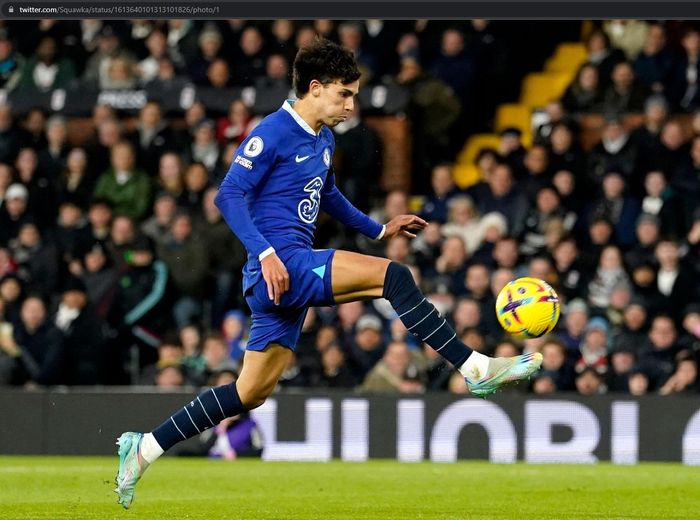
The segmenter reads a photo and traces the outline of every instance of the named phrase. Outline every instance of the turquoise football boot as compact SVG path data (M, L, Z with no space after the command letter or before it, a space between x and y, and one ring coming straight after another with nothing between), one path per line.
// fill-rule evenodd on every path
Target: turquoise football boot
M140 453L140 447L143 437L143 433L129 432L125 432L117 439L118 453L120 459L118 473L116 477L116 487L115 491L118 495L118 503L122 505L127 510L133 502L135 485L148 467L148 463L143 459Z
M488 369L486 375L474 374L465 378L468 387L471 394L480 397L485 397L494 393L503 388L514 384L522 380L528 379L541 367L543 356L539 353L528 353L519 356L494 358L489 359Z

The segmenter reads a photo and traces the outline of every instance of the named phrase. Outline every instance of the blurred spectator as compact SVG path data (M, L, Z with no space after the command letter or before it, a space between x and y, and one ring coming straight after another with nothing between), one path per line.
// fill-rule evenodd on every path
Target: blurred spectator
M7 246L10 240L16 238L21 226L28 222L33 222L33 218L27 210L27 201L29 194L25 186L16 182L6 189L4 203L0 209L0 246Z
M61 116L55 115L48 119L46 125L47 147L38 153L38 159L39 169L50 179L56 179L65 168L69 147L67 143L68 132L67 121Z
M63 202L59 208L59 215L55 227L52 232L58 251L59 257L67 267L72 262L80 259L87 244L91 242L90 230L81 210L78 206L71 202Z
M151 177L156 171L161 157L164 152L176 149L177 145L174 134L163 117L161 108L159 103L151 101L144 105L139 112L138 124L135 130L124 137L131 142L136 150L137 162Z
M649 385L649 378L643 371L638 368L631 370L629 375L628 382L629 391L631 395L636 396L646 395Z
M45 134L45 128L47 116L44 110L38 107L33 107L27 111L21 122L22 130L22 136L21 147L31 148L36 151L42 150L47 146L47 142Z
M621 20L617 19L603 22L603 29L609 37L613 47L623 50L628 60L634 60L643 48L648 30L648 22L641 20Z
M570 302L576 298L584 298L587 296L588 278L588 274L582 265L579 259L579 250L576 241L573 237L566 237L557 244L552 252L552 256L558 280L558 292Z
M234 142L239 143L245 139L261 119L252 115L249 109L241 99L236 99L230 104L227 116L220 118L217 122L216 137L220 143Z
M95 179L88 170L87 154L83 148L73 148L68 153L65 167L58 177L58 192L57 196L60 202L70 202L74 204L84 211L88 209L89 203L94 189Z
M164 262L171 274L174 285L180 296L175 303L172 310L174 319L178 328L190 324L193 319L202 317L202 300L208 268L209 259L201 241L193 233L192 219L188 213L179 213L174 218L171 227L171 239L157 249L158 257Z
M339 43L344 47L352 51L359 66L362 73L361 80L363 84L376 82L380 77L380 64L376 55L368 51L363 44L363 33L361 25L355 22L350 21L339 24L338 29Z
M607 88L603 94L600 111L606 113L614 113L619 114L633 112L642 112L645 100L649 94L648 88L636 78L632 65L628 62L620 62L614 66L611 74L612 84Z
M356 100L352 111L348 114L348 118L333 128L336 141L336 152L334 160L334 166L337 172L336 181L342 191L354 205L366 212L369 208L369 199L377 194L381 172L382 150L382 143L376 131L367 125L363 119L360 103Z
M87 61L83 75L83 81L88 85L102 89L107 88L115 80L119 80L119 74L111 79L110 72L124 73L123 67L128 63L131 63L133 59L130 54L120 48L120 37L111 25L103 25L97 37L97 49L90 57ZM125 60L120 64L118 63L116 68L121 70L114 70L114 62L118 60Z
M168 48L175 64L182 65L191 63L196 58L198 37L195 27L195 23L193 20L177 19L172 19L167 22L168 26L167 37Z
M357 386L357 380L355 376L348 366L345 361L345 355L341 347L334 342L321 351L321 371L320 378L315 385L322 387L335 388L343 388L348 389Z
M575 381L576 389L580 395L587 396L601 394L605 393L606 389L601 375L592 367L586 367L583 371L578 374Z
M501 157L496 157L497 160L494 169L498 166L498 163L505 162L510 168L512 172L522 171L523 163L526 152L522 142L522 132L519 128L509 127L502 130L500 134L498 153ZM490 175L482 179L486 181L490 180Z
M208 260L209 277L213 282L213 288L211 316L213 326L217 326L222 319L224 310L231 300L238 306L242 305L240 293L240 278L237 274L241 271L247 259L247 253L239 239L231 232L214 203L214 199L218 190L212 187L205 192L203 207L203 217L198 224L198 232L204 244L204 248L207 252Z
M184 178L182 162L180 155L174 152L166 152L161 157L159 163L158 176L156 182L157 187L170 195L178 202L182 196L184 185Z
M385 350L385 346L382 334L382 322L377 316L369 314L365 314L358 319L355 326L355 334L350 345L349 354L349 361L354 373L358 380L363 380L367 374L382 357Z
M0 30L0 88L11 90L16 86L20 78L21 72L24 66L24 59L21 54L16 52L11 38L10 38L6 29Z
M90 385L99 384L104 381L105 343L105 325L87 299L86 288L83 282L71 276L64 284L62 298L55 315L54 320L56 327L62 331L64 336L65 362L65 385Z
M623 125L619 117L614 115L608 115L606 119L602 134L601 142L597 144L589 154L587 173L588 179L595 188L599 187L605 174L612 171L619 173L626 179L631 180L634 173L637 159L637 148L630 138L630 135Z
M593 368L597 373L606 374L608 367L607 355L608 339L608 325L605 319L599 317L595 317L590 319L586 327L584 336L580 344L579 348L581 356L576 362L575 366L576 372L581 373L588 368Z
M245 315L241 311L235 310L230 310L224 314L221 326L222 334L228 345L230 358L237 363L241 363L245 350L248 334Z
M479 243L479 216L472 199L466 195L455 195L446 202L447 222L439 228L442 236L447 237L455 236L460 238L464 244L467 252L470 256L478 247Z
M674 190L668 183L666 175L661 171L649 171L645 178L644 184L645 190L645 196L642 200L642 211L646 214L657 217L657 223L658 231L665 236L678 237L683 236L685 229L685 221L683 211L683 202L676 194Z
M157 368L155 378L155 385L160 389L168 390L181 387L185 382L184 372L181 366L177 365L166 365L161 367Z
M572 129L565 123L557 123L552 127L549 142L549 169L551 176L550 182L554 182L554 177L557 172L564 170L577 173L575 175L580 175L584 172L585 166L585 157L580 147ZM561 195L567 195L568 193L562 192Z
M33 55L27 59L22 68L21 76L18 83L18 87L29 91L34 90L45 92L60 88L66 88L75 77L75 70L73 62L60 56L56 40L52 37L48 36L41 39Z
M424 391L425 369L424 361L416 351L410 351L404 342L391 342L387 347L381 361L376 364L368 374L360 389L365 392L397 392L406 394L413 393L420 393Z
M631 138L638 149L637 163L647 169L648 165L651 161L656 160L656 155L659 151L661 147L661 132L669 117L669 108L668 103L664 97L660 95L652 95L647 98L644 105L644 119L643 124L634 129L631 133Z
M177 211L176 199L169 192L160 192L156 197L153 206L153 215L141 224L141 232L147 236L158 246L164 246L171 238L171 231L172 222Z
M658 263L657 288L665 299L664 308L674 316L680 316L682 311L696 295L697 274L693 269L682 264L680 260L679 244L675 240L666 239L659 241L656 247L656 259Z
M57 208L55 197L56 189L55 178L50 178L47 173L39 168L37 153L31 148L23 148L19 152L15 165L19 181L28 189L28 207L35 218L37 224L42 230L50 227L55 221Z
M619 48L611 46L611 40L604 30L594 29L589 35L586 41L586 48L588 52L588 62L596 67L600 80L600 84L602 88L607 87L611 80L611 73L614 65L625 60L625 55Z
M522 230L528 206L527 198L516 188L511 168L505 164L499 164L494 169L486 182L481 182L470 190L478 210L481 215L493 212L501 213L506 219L511 227L508 231L517 237Z
M86 287L88 300L100 318L107 319L118 280L118 271L111 265L110 260L103 246L98 241L85 253L81 263L77 263L71 270L72 274L79 277Z
M207 71L210 65L221 55L222 39L221 33L214 26L209 26L200 33L198 39L199 50L196 57L187 61L189 77L197 85L208 85Z
M541 347L541 352L543 356L542 369L545 372L551 377L557 391L567 391L573 389L574 385L573 379L574 373L573 368L570 362L567 358L566 347L555 338L548 338Z
M145 40L145 45L148 51L148 56L139 61L137 67L137 71L140 83L145 84L157 78L159 74L161 60L168 57L168 50L166 33L158 29L150 31Z
M248 26L242 31L239 42L240 52L233 64L234 78L236 84L242 86L252 86L257 78L265 75L265 68L267 55L265 49L265 41L261 32L256 26Z
M25 280L30 291L42 295L47 302L58 287L60 268L58 250L54 244L42 235L34 223L27 222L20 227L17 238L9 241L9 249L14 260L17 264L18 274Z
M659 389L663 386L672 374L674 369L676 356L682 348L677 341L677 331L673 321L668 315L658 315L652 320L647 343L640 353L640 365L648 376L650 388Z
M122 138L122 127L118 120L112 118L108 118L96 125L96 137L85 147L89 158L88 164L91 174L96 178L108 169L111 163L111 152L114 146L118 144Z
M599 110L602 99L602 90L599 69L592 63L584 63L579 69L573 81L566 89L561 100L563 107L570 113L574 114L595 112Z
M14 330L12 336L3 336L4 351L17 359L13 379L13 383L17 385L56 385L64 382L62 373L65 360L65 352L62 334L48 319L45 304L41 298L34 296L30 296L22 302L20 321L14 325Z
M450 87L437 78L426 74L415 57L402 57L396 82L407 89L410 97L406 111L412 122L413 144L413 174L412 178L414 189L419 193L425 193L428 189L425 173L437 163L447 160L450 137L449 131L459 114L460 102Z
M698 85L700 70L700 31L694 28L690 28L683 37L681 41L683 52L679 60L675 63L675 67L672 72L670 85L667 91L669 97L675 106L687 112L691 112L700 107L700 92Z
M150 183L146 173L135 167L135 156L133 146L127 141L122 141L112 146L111 157L111 168L104 172L99 178L95 189L94 196L106 199L113 207L116 213L124 214L136 219L142 219L147 212L150 199Z
M15 158L21 144L22 138L20 130L15 127L12 110L7 104L0 104L0 161L3 163L11 163Z
M605 173L602 179L602 191L601 196L594 200L589 209L589 216L590 220L599 219L604 219L613 225L615 234L615 242L622 247L629 247L634 243L635 235L635 225L641 209L640 201L626 193L627 184L623 175L614 169Z
M626 340L617 344L613 349L610 355L610 370L606 377L606 384L608 391L612 392L625 393L629 393L629 379L635 365L637 354L634 344L628 343Z
M677 363L675 371L662 387L658 390L661 395L668 395L675 393L697 394L698 390L698 367L697 362L690 351L683 351L677 357Z
M198 123L194 131L192 143L189 148L185 153L188 162L201 162L206 166L209 172L212 172L217 164L220 153L219 145L216 139L215 122L210 119L204 119Z
M197 162L193 162L185 169L184 178L184 188L179 201L179 206L183 209L187 210L194 214L198 215L202 213L202 209L203 199L205 192L210 185L209 180L209 174L207 168L203 163Z
M612 292L616 287L621 286L629 287L630 283L629 278L624 269L620 250L617 246L609 245L602 250L596 272L588 287L588 300L591 306L595 308L602 309L606 308L610 302L610 296Z
M614 350L630 346L634 346L636 352L640 351L640 346L644 344L646 339L646 329L647 311L644 305L642 305L638 299L632 299L623 312L623 321L614 336L612 342Z
M685 219L684 226L687 230L692 226L694 218L695 209L697 205L697 201L700 196L700 135L692 137L689 160L684 164L675 172L669 173L673 186L682 200Z
M653 92L657 94L665 93L667 87L670 81L670 78L676 63L676 58L670 49L666 46L666 35L664 27L659 23L649 24L643 48L634 61L634 71L637 78L649 88Z

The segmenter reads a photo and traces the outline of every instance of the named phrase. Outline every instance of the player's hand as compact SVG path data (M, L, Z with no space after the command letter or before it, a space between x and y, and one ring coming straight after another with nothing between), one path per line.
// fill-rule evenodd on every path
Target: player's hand
M428 225L426 221L414 215L401 215L396 217L386 224L385 236L381 237L385 240L398 235L404 236L408 238L416 238L414 231L419 231L423 229Z
M262 274L267 286L268 294L270 300L274 300L275 305L279 305L283 294L289 289L289 275L287 269L279 258L275 252L265 257L261 262Z

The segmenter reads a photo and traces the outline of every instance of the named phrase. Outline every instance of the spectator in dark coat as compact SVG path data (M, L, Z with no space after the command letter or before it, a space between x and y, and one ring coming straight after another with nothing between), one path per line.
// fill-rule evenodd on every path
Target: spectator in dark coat
M655 389L659 389L673 373L676 354L682 349L678 342L677 330L671 317L667 315L659 315L653 319L649 332L647 344L640 353L640 365L650 378L650 386Z
M161 155L165 152L174 150L177 146L175 136L168 123L163 117L160 103L151 100L142 107L139 113L138 125L136 129L125 136L134 146L137 158L136 162L151 177L156 174Z
M589 154L588 161L587 176L593 188L593 196L596 188L600 187L604 175L613 169L624 176L628 183L632 182L636 167L638 154L636 146L632 141L630 135L624 127L619 117L614 115L608 115L603 130L601 142L597 144Z
M64 283L62 298L54 318L54 324L64 333L65 364L64 373L65 377L64 382L68 385L93 385L104 382L105 342L105 325L88 301L85 286L81 280L71 277Z
M17 238L10 241L10 250L18 268L18 274L26 280L30 291L42 295L47 301L51 298L58 287L59 277L61 273L59 261L59 253L54 243L47 238L47 234L42 235L34 223L26 222L20 229Z
M28 211L28 191L24 185L16 183L9 186L5 193L5 199L4 203L0 209L0 246L7 246L10 240L16 238L20 228L23 224L34 221L33 217Z
M13 379L15 384L23 385L29 383L44 385L53 385L63 383L65 379L63 371L65 356L62 333L47 318L46 308L42 299L31 295L22 304L20 322L15 324L13 338L16 349L15 354L17 361L16 369Z
M494 170L488 180L479 184L470 190L480 214L484 215L491 212L499 212L505 217L509 225L509 233L517 236L522 231L525 217L528 209L528 203L526 198L520 191L516 189L511 169L507 164L499 164Z
M456 186L452 174L452 168L451 164L440 164L435 166L432 170L431 178L432 192L427 198L421 211L421 216L428 221L435 221L443 224L447 221L449 201L462 192Z
M640 212L641 206L639 200L625 195L626 184L623 176L618 171L609 171L604 175L602 186L602 194L591 205L588 212L589 221L601 218L608 220L614 227L616 243L623 247L629 247L634 243L636 222Z
M563 106L570 114L589 113L599 110L602 96L600 84L600 75L596 66L591 63L584 63L579 69L573 81L567 88L561 100Z
M668 90L668 95L674 105L684 111L689 112L696 110L700 105L700 91L698 83L700 76L700 31L694 28L690 28L681 41L684 52L680 59L676 62L674 70L671 77L671 83Z
M645 100L649 93L648 88L642 83L636 79L632 65L628 62L622 62L615 65L611 74L612 83L604 92L600 110L605 113L615 113L642 112Z
M665 94L671 79L672 74L676 64L677 58L666 43L666 36L664 27L658 23L650 24L643 48L634 61L634 69L636 77L643 83L653 92L659 94Z

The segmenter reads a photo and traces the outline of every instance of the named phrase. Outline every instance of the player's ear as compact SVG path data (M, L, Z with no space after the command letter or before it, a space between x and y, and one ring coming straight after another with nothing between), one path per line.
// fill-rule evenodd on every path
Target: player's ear
M321 93L323 87L322 83L315 79L312 79L309 85L309 91L313 96L318 97Z

